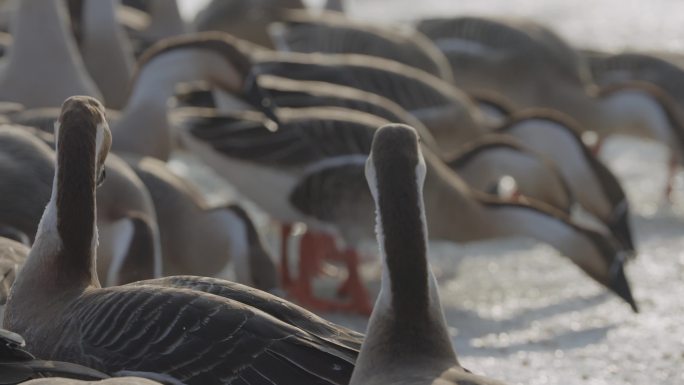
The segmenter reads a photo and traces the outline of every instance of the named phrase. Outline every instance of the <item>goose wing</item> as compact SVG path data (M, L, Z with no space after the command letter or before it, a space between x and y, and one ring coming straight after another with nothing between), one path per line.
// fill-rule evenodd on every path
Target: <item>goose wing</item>
M578 53L557 35L549 29L530 21L498 20L476 17L459 17L443 19L428 19L419 23L418 30L428 36L446 55L452 65L452 69L461 68L454 63L468 64L468 58L477 57L482 60L488 56L500 60L520 59L527 63L551 64L563 74L574 81L581 83L588 83L591 79L590 72L582 58ZM538 60L530 60L534 56Z
M276 126L257 115L217 114L213 112L188 116L179 121L185 135L195 141L199 141L209 146L223 156L279 168L288 167L304 167L334 156L354 154L368 154L375 129L387 122L383 119L356 111L336 108L314 108L310 109L280 109L278 112L280 124Z
M305 309L271 294L237 283L213 278L190 276L174 276L139 282L135 285L157 285L167 287L182 288L205 292L236 301L260 310L282 321L306 332L320 339L347 349L354 355L359 350L363 339L363 335L349 329L334 324L312 313Z
M104 374L83 366L64 362L38 360L24 348L26 344L23 338L19 335L0 328L0 384L7 384L17 383L31 379L48 376L60 376L79 379L94 380L108 378L108 376Z
M633 81L643 81L650 82L660 87L680 101L684 100L684 69L668 61L655 56L638 53L623 53L604 57L600 56L588 57L588 59L592 74L597 83L601 85L610 85Z
M254 70L257 76L266 74L299 80L307 80L331 83L355 88L382 96L393 101L409 112L439 106L463 105L468 103L467 96L441 79L420 70L395 61L371 56L349 54L343 55L329 55L280 53L261 55L258 59Z
M54 348L54 354L108 372L150 372L163 374L188 384L346 384L352 372L356 353L319 339L306 332L245 304L218 296L192 290L146 285L100 289L84 294L71 310L67 326L70 333L63 335Z
M448 62L442 53L423 35L407 28L403 29L388 27L381 28L353 21L335 12L324 13L323 15L312 16L309 12L293 11L286 14L286 21L273 25L270 32L277 48L281 50L308 53L320 52L335 54L360 54L380 57L397 61L422 70L448 81L452 81L452 75Z
M290 203L303 214L318 221L338 224L338 229L344 233L345 239L350 240L359 240L373 233L374 214L374 205L364 173L365 167L365 157L353 159L347 157L331 158L331 159L312 168L301 178L298 184L291 192L289 197Z

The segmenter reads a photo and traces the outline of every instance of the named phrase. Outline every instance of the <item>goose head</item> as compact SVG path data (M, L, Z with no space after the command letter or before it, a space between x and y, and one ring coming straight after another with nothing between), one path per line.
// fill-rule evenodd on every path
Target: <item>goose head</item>
M528 148L551 159L566 181L578 203L590 213L608 226L613 234L629 249L634 251L635 247L630 228L629 207L625 193L616 177L596 156L584 143L581 136L581 128L573 119L559 112L547 109L528 109L514 115L497 131L516 137Z
M475 199L483 206L483 217L490 231L500 236L528 236L553 246L594 280L612 291L630 305L633 311L638 312L638 307L631 291L624 269L625 262L633 252L627 249L613 236L578 224L567 215L544 204L530 199L526 203L505 201L488 195L476 194Z

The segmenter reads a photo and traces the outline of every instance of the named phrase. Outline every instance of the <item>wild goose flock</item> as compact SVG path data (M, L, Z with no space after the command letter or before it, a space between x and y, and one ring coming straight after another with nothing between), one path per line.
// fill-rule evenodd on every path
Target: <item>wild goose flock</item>
M638 254L627 196L614 173L599 157L604 139L619 135L656 140L667 147L670 161L663 199L672 198L676 168L684 162L684 97L678 84L684 70L662 58L640 53L609 54L576 50L548 28L534 22L462 16L418 21L415 25L378 25L349 18L342 1L327 0L323 11L315 13L298 0L213 0L188 24L173 0L6 0L0 9L1 51L0 90L0 384L368 384L495 385L508 381L504 371L481 376L461 366L452 342L452 319L446 317L428 253L431 241L466 242L525 236L550 245L637 314L641 304L624 269ZM243 199L211 205L194 181L173 171L168 162L177 154L193 157L235 188ZM367 288L361 243L375 239L381 268L377 300ZM329 321L313 312L348 312L370 317L365 335ZM345 271L331 296L321 295L315 282L332 264ZM272 247L254 215L254 206L277 226L277 247ZM222 279L227 271L237 282Z

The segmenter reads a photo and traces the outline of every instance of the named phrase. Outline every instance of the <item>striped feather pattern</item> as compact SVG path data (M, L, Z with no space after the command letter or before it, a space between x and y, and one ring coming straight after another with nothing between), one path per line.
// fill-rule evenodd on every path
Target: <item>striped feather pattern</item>
M289 14L289 22L281 23L279 28L273 28L272 33L275 44L280 50L308 53L318 52L336 54L359 54L376 56L396 61L422 70L450 82L453 78L448 62L441 52L428 39L418 32L389 27L381 28L362 24L334 14L326 14L313 18L309 13L293 12Z
M292 303L270 294L247 286L232 282L213 278L190 276L173 276L152 280L148 280L135 283L135 285L156 285L166 287L183 288L213 294L239 302L262 311L282 321L309 333L322 341L325 341L342 349L347 349L351 358L355 357L362 343L363 335L351 330L334 324Z
M547 65L553 65L559 72L569 79L580 84L586 84L591 82L591 75L585 63L579 54L552 31L536 23L528 21L503 21L474 17L457 17L459 18L425 20L418 24L418 30L440 45L438 41L446 41L453 39L475 42L489 48L495 52L501 52L529 63L534 63L530 56L537 57L537 62ZM465 58L469 55L461 55L457 52L448 52L447 56L452 64L452 69L455 60L459 57Z
M70 315L64 322L62 340L53 346L49 357L71 361L111 373L123 370L162 373L188 384L346 384L353 368L354 354L349 349L323 343L312 335L245 304L211 294L191 290L144 285L100 289L84 293L76 304L65 312Z
M593 75L599 85L607 85L618 84L631 81L644 81L652 83L666 91L676 99L680 103L684 102L684 70L676 65L663 59L651 55L636 53L624 53L605 57L589 57L589 64Z
M409 112L420 109L438 106L445 106L464 109L462 105L467 98L464 94L435 77L427 73L394 61L367 56L357 55L337 55L325 57L321 55L306 56L281 54L259 60L255 70L257 74L269 74L291 79L327 82L356 88L383 96L393 101Z
M339 155L358 154L365 154L369 152L374 131L382 122L377 118L379 124L372 126L363 122L331 116L326 117L324 112L308 118L306 112L296 113L303 110L294 109L292 114L295 119L281 119L281 125L274 131L269 130L262 121L245 119L241 116L230 115L200 116L189 117L182 123L196 139L204 141L219 152L229 157L279 167L303 167L315 162ZM355 116L354 111L349 111L348 115ZM347 115L340 109L340 115Z
M347 222L355 227L363 227L363 224L371 224L373 219L373 207L369 188L365 178L364 171L365 162L360 162L356 164L348 164L332 165L318 169L305 176L290 194L290 201L294 207L306 215L321 221L336 223ZM372 233L370 227L364 234Z

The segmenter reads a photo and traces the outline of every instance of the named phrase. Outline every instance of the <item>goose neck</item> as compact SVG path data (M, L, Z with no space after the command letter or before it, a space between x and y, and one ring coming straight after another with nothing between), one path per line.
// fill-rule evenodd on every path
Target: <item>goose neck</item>
M20 274L14 284L11 299L8 303L8 313L16 317L27 317L37 312L42 312L78 295L89 288L100 286L95 267L95 251L97 244L97 237L95 204L96 170L96 134L93 126L91 130L64 130L58 133L56 166L51 197L39 224L35 241ZM21 311L14 310L21 306ZM13 317L12 322L18 319Z
M83 59L89 72L103 93L108 106L117 109L123 108L126 101L128 90L127 86L133 74L134 64L133 48L116 18L116 5L120 2L117 0L86 0L83 10L82 35L83 35L82 48Z
M368 329L368 338L363 350L371 351L378 347L387 354L377 358L395 362L417 356L437 360L444 360L454 363L456 359L447 330L435 278L429 266L427 252L427 225L422 191L425 166L421 161L411 173L411 164L401 164L401 158L393 162L383 162L377 166L375 183L369 178L376 203L376 229L383 266L382 286Z
M179 8L176 0L152 0L150 6L151 21L149 26L147 32L152 38L159 39L179 35L186 32L186 27L181 16Z

